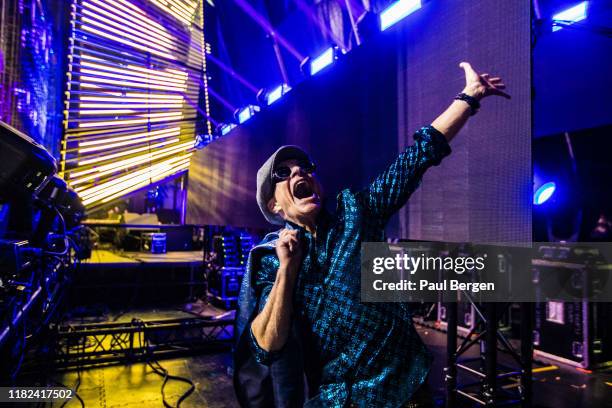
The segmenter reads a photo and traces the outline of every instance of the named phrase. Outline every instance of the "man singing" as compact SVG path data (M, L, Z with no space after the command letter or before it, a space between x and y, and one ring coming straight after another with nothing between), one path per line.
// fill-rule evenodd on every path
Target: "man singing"
M336 212L332 215L321 208L322 188L314 172L315 167L308 155L297 146L283 146L268 159L257 173L257 200L262 213L269 222L285 227L268 235L251 252L241 289L237 326L238 342L234 358L234 381L238 399L242 406L254 407L343 406L384 407L416 406L414 396L428 373L431 357L414 328L409 305L398 303L360 303L360 248L363 241L383 241L386 222L405 204L429 167L437 165L451 150L448 143L478 109L482 98L493 95L509 98L500 78L478 73L466 62L459 64L465 70L466 86L447 109L430 125L422 128L414 134L415 144L409 147L363 191L343 190L338 196Z

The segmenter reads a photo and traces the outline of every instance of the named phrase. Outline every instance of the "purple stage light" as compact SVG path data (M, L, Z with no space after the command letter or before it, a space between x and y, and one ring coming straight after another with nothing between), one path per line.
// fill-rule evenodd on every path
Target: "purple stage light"
M236 111L237 108L230 103L224 98L211 88L209 86L208 90L209 94L214 98L220 102L225 108L232 112Z
M221 61L212 55L207 53L207 60L209 60L238 81L254 93L257 93L259 89L231 68L226 65Z
M262 16L247 2L244 0L234 0L237 5L259 25L264 29L264 31L272 37L292 55L299 61L302 61L304 58L286 39L276 32L273 26Z

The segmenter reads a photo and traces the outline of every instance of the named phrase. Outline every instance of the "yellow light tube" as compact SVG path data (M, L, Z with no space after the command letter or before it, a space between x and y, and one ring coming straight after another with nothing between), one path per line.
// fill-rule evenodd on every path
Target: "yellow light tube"
M113 126L131 124L135 124L151 122L160 122L174 120L178 120L183 118L182 114L176 116L165 118L148 118L128 120L119 120L99 122L91 122L79 123L78 127L81 128L100 127L109 126Z
M182 11L188 16L190 15L190 9L185 5L180 2L168 1L153 0L157 3L162 3L169 7L174 7L181 10ZM196 9L194 8L192 7L192 9ZM191 13L193 13L192 10Z
M194 142L190 141L185 143L167 148L161 150L153 153L149 153L135 157L108 164L101 166L97 166L90 169L78 171L76 172L70 171L70 184L77 184L81 182L81 179L75 180L71 180L78 177L96 172L104 172L108 170L112 170L112 172L118 171L152 160L158 159L180 151L185 151L190 148L193 148Z
M108 198L104 201L102 201L103 203L111 201L111 200L128 194L141 188L145 187L150 184L149 180L148 180L138 184L115 195ZM94 202L99 201L99 199L97 200L91 201Z
M162 42L158 39L152 36L148 30L136 31L127 26L128 22L123 22L123 25L104 17L99 14L100 10L92 11L87 9L83 9L83 14L82 21L89 24L93 24L97 26L113 32L117 34L125 36L135 41L146 43L152 42L156 44L156 48L167 51L176 49L173 43ZM109 27L109 25L118 28L119 30ZM95 8L97 9L97 7L89 5L88 7Z
M112 13L116 13L123 16L127 20L129 20L145 29L159 34L171 40L172 40L171 34L168 34L164 27L156 22L150 19L140 10L136 8L132 8L137 12L135 13L129 10L125 7L112 0L106 0L102 1L98 0L91 0L89 1L104 7ZM114 8L110 9L112 5ZM130 7L131 4L127 3Z
M191 21L193 17L188 15L187 13L175 6L171 5L169 8L171 14L172 13L176 18L180 19L189 25L191 24Z
M126 151L113 154L105 156L84 160L78 162L78 166L82 166L112 159L129 155L143 151L151 150L162 146L178 142L181 139L175 138L170 140L148 146L133 149Z
M157 5L160 9L164 10L167 13L173 16L182 22L188 25L190 24L190 21L184 17L177 13L173 11L164 5L159 2L155 0L153 0Z
M134 134L109 138L99 139L101 140L85 141L79 142L79 147L83 147L87 146L98 145L115 142L150 136L161 134L167 134L176 132L180 131L180 127L172 127L174 128L161 129L149 132L145 132Z
M156 98L181 99L182 101L183 97L182 95L171 95L173 94L168 95L160 93L161 94L152 94L136 92L127 92L126 95L129 98L144 97L151 98L155 99Z
M179 131L174 133L158 135L145 138L136 139L105 145L82 149L78 149L78 153L81 154L98 151L106 150L118 147L133 145L160 139L179 135Z
M155 74L163 74L163 76L168 76L172 78L179 79L187 79L189 73L185 72L181 72L181 75L177 74L172 74L165 71L159 71L152 69L142 67L133 65L127 65L127 69L145 72L149 72Z
M104 71L111 71L125 74L136 77L151 79L153 74L153 79L160 77L161 81L180 84L184 84L186 81L186 77L178 78L177 79L178 75L174 75L171 77L160 75L163 71L148 70L151 72L141 72L139 71L135 72L130 67L129 69L119 68L107 65L84 61L80 63L82 67L92 68Z
M188 169L190 164L189 160L187 162L180 164L178 164L173 168L172 169L153 178L153 182L158 181L166 177L179 171L179 170Z
M100 173L87 177L87 179L91 180L102 177L104 175L111 174L120 170L118 170L113 169L108 171ZM89 186L84 186L86 185L82 186L73 187L76 192L80 192L81 191L86 190L91 187ZM172 160L166 160L169 162L178 160L184 157L189 157L193 154L191 153L186 154L188 155L181 155L171 159ZM71 183L71 187L75 185L75 183ZM133 175L133 172L129 174ZM138 171L140 170L135 170Z
M131 98L126 96L116 97L95 97L85 96L81 95L79 99L79 103L88 102L98 102L121 103L132 103L136 104L141 103L149 104L182 103L183 96L177 94L177 98L171 98L165 99L157 98L143 99ZM175 96L173 95L167 95L170 96Z
M120 37L98 30L88 25L81 26L84 30L113 40L133 47L141 50L150 52L156 55L173 60L177 59L172 55L167 53L161 52L143 45L137 44L131 41L125 40Z
M140 114L135 116L141 116L145 117L154 118L163 117L174 116L178 113L180 113L180 110L179 112L175 111L171 111L171 112L148 113Z
M146 77L142 76L132 76L119 74L106 71L94 70L86 68L82 68L80 72L81 74L96 75L111 76L115 78L119 78L124 79L130 81L139 82L147 84L156 84L184 88L185 81L179 82L160 80L155 78L151 76Z
M180 87L175 86L171 87L169 86L155 85L156 81L144 84L134 82L114 80L105 78L97 78L81 75L81 82L84 86L88 81L94 83L104 83L113 85L117 85L128 86L136 88L155 89L176 91L177 92L183 91L187 88L184 85Z
M78 108L98 108L96 109L103 108L115 107L120 106L124 108L137 109L167 109L172 108L177 109L182 107L184 105L181 103L163 103L151 104L107 104L85 103L80 103ZM133 110L130 112L134 112Z
M118 189L125 185L129 185L137 180L145 178L149 178L151 172L159 168L167 168L172 163L182 159L179 157L155 164L108 181L96 186L82 190L79 194L83 199L91 198L93 196L104 195L106 191Z
M86 206L89 203L97 201L106 197L110 200L109 195L112 197L113 194L123 195L130 191L133 191L135 185L142 183L148 184L153 177L166 174L174 170L170 164L173 160L172 159L165 162L159 163L139 171L137 177L132 174L120 178L121 182L117 184L117 180L113 180L109 182L105 183L101 186L96 186L96 192L92 195L90 189L79 194L84 197L83 202ZM99 190L98 187L105 187ZM110 187L105 186L110 184Z
M156 37L158 41L160 41L172 47L173 45L172 41L172 37L165 37L145 27L143 27L135 23L131 26L138 29L142 31L134 30L125 26L126 25L122 26L115 22L121 28L129 30L135 34L141 35L144 34ZM84 6L90 8L100 14L102 14L116 20L120 16L115 10L114 14L110 12L98 7L91 4L84 3ZM101 17L97 16L98 18L102 19ZM83 10L84 12L89 10ZM122 22L125 24L125 20Z
M155 160L181 151L186 151L191 148L193 148L194 142L190 141L185 143L167 148L154 153L149 153L101 166L97 166L90 169L78 171L79 172L71 172L70 178L79 177L83 175L90 174L94 172L100 172L108 170L119 171L151 160ZM82 180L71 181L71 183L77 183Z
M97 109L95 110L79 110L78 114L83 115L95 115L116 114L126 114L139 112L137 110L129 109L125 109L103 110Z

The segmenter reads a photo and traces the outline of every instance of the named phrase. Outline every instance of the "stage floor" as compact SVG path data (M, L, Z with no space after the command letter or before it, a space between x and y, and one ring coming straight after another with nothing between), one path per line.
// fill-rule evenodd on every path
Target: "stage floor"
M534 365L533 386L534 408L612 408L612 371L588 373L567 365L552 361L538 358ZM443 369L446 361L446 333L417 325L417 330L430 351L434 354L434 362L428 378L428 383L436 399L441 403L444 393ZM502 353L497 353L501 362L510 365L511 361L510 357ZM466 356L477 356L478 347L472 347Z
M84 401L86 407L129 408L162 407L161 386L164 378L156 374L146 363L136 363L129 366L115 366L81 371L78 394ZM196 390L180 404L184 408L208 407L212 408L239 407L234 395L231 376L226 372L231 360L231 353L219 353L177 359L163 360L159 362L170 374L192 379ZM172 406L176 406L177 399L190 388L188 384L170 380L165 388L166 399ZM74 387L78 380L76 372L54 377L69 387ZM69 408L80 407L79 400L73 399L65 406Z
M203 251L169 251L165 253L157 254L143 252L113 251L101 249L93 249L90 258L83 261L84 265L98 266L103 265L110 265L115 266L124 264L129 266L133 264L162 265L187 266L201 266L203 263Z
M135 407L162 406L161 389L163 379L144 363L136 363L129 365L113 366L83 370L80 375L79 395L83 398L87 407ZM534 368L534 407L543 408L612 407L612 372L587 373L555 362L540 361ZM230 367L231 355L228 351L181 358L160 360L161 365L172 375L178 375L192 380L195 386L195 392L180 405L184 407L237 407L233 389ZM446 335L439 331L417 325L417 330L435 357L428 383L438 406L442 406L444 393L443 370L445 359ZM131 310L124 313L108 313L103 320L110 322L128 321L135 316L144 319L164 319L190 316L176 308ZM174 405L181 394L188 389L188 385L171 380L166 387L167 400ZM53 379L73 388L78 380L77 372L52 374ZM66 407L80 407L79 402L74 398ZM74 323L83 323L82 319L75 319ZM500 353L502 361L507 357ZM472 348L474 356L478 349ZM95 322L102 321L98 317Z

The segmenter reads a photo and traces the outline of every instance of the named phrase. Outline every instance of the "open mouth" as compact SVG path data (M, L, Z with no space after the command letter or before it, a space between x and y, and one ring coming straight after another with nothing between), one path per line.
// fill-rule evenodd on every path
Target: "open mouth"
M293 196L298 199L302 199L310 197L314 194L314 191L310 183L305 180L298 180L300 181L296 182L293 188Z

